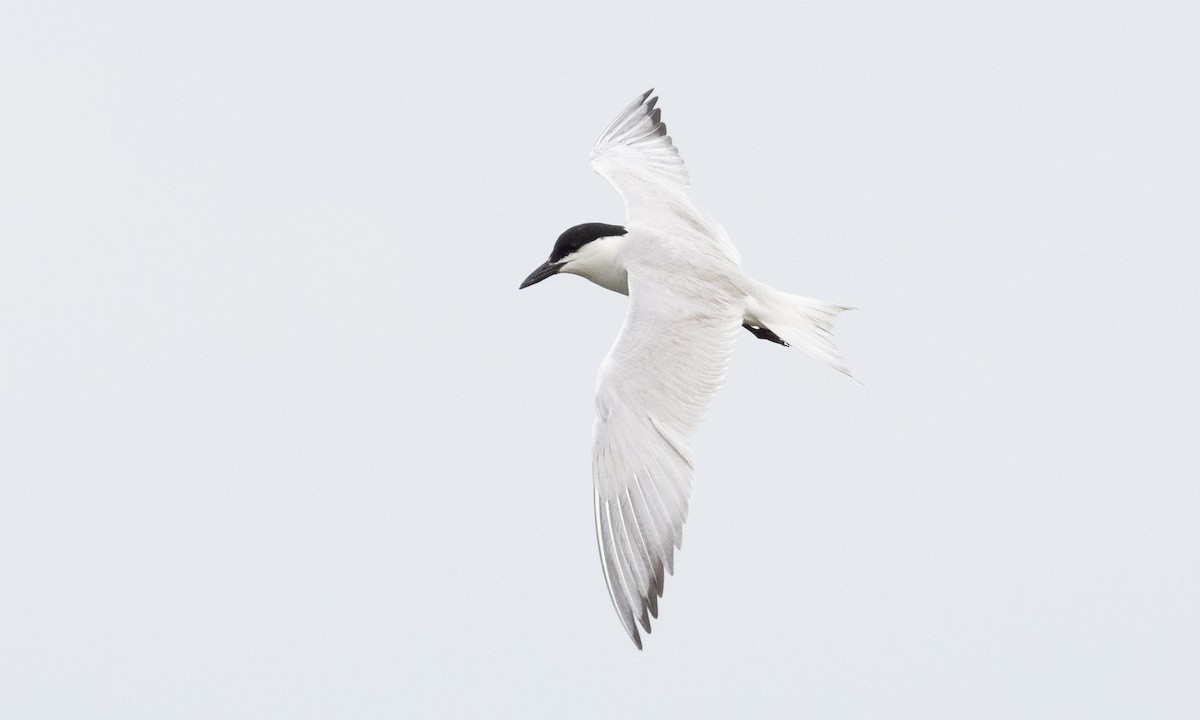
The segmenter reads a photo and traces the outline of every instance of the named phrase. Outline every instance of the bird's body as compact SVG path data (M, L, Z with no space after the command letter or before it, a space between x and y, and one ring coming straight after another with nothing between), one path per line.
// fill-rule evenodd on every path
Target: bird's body
M524 281L522 288L561 272L576 274L630 298L626 321L598 376L593 451L594 508L598 542L606 584L622 624L640 649L642 645L637 623L650 632L650 615L656 616L666 571L672 573L673 551L680 547L691 492L692 466L690 440L723 379L739 329L744 327L760 338L797 347L845 372L830 338L831 321L844 307L781 293L744 275L738 253L722 228L687 199L688 175L648 91L627 107L598 140L592 152L592 166L616 188L625 202L627 218L623 226L593 223L573 227L561 235L548 260Z

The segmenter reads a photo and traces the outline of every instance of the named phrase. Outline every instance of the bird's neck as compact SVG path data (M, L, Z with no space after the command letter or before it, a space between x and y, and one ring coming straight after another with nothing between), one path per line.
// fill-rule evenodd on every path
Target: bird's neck
M628 296L628 283L626 265L624 259L624 251L628 241L627 236L613 236L599 239L587 244L576 260L564 267L562 271L579 275L604 288Z

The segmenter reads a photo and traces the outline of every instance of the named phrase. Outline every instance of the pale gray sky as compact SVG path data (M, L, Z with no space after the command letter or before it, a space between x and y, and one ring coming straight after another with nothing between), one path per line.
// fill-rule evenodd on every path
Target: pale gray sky
M561 3L6 3L0 11L0 716L16 718L732 718L1193 718L1200 715L1200 51L1196 3L936 3L613 3L582 7ZM644 653L635 651L609 607L592 529L589 456L594 375L622 320L625 300L572 277L515 290L570 224L622 220L618 197L586 164L589 144L630 99L653 85L693 178L694 198L730 230L750 273L781 289L860 307L838 323L839 344L862 386L800 355L744 335L725 385L696 441L697 479L687 536Z

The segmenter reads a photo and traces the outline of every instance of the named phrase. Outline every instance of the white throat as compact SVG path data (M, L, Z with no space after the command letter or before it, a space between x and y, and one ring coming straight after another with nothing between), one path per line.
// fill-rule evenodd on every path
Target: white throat
M579 275L604 288L628 296L628 284L626 266L624 260L624 250L628 241L628 235L599 238L586 244L566 258L561 272Z

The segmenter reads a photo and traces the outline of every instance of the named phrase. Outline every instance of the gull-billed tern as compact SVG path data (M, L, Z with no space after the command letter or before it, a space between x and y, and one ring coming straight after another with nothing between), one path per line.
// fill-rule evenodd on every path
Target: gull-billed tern
M760 338L801 350L847 374L831 338L831 322L847 307L779 292L743 274L739 255L723 228L688 200L688 170L667 132L651 89L630 103L604 131L590 152L592 168L615 188L625 203L625 225L587 223L570 228L559 237L548 259L520 284L522 289L560 273L575 274L630 298L625 323L599 371L592 457L596 531L605 582L620 621L639 649L643 647L637 623L649 634L667 573L673 573L673 551L680 547L692 485L693 464L690 440L721 383L740 327Z

